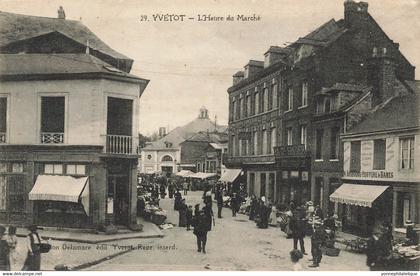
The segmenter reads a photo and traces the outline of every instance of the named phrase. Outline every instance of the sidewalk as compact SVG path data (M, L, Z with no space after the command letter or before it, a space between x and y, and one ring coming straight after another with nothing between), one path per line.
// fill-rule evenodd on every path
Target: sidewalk
M141 238L160 238L164 236L164 235L158 226L150 222L145 221L141 218L138 218L138 223L143 225L143 231L139 232L130 231L129 229L118 230L118 234L108 235L101 233L98 234L90 232L86 230L78 229L69 229L63 230L51 228L46 228L38 230L39 235L44 239L48 239L64 241L85 243L94 244L113 241L126 239ZM26 237L28 230L24 228L17 228L17 236L22 237Z
M113 258L131 251L141 249L154 242L151 238L161 238L165 236L160 229L154 224L139 219L139 223L143 224L143 232L134 232L127 230L123 230L114 235L97 234L78 231L68 231L47 229L38 231L41 237L49 239L52 246L50 252L41 255L41 270L46 271L54 270L57 265L67 266L71 270L80 270ZM16 252L16 265L12 267L12 270L21 270L27 253L26 236L27 230L23 228L18 228L18 242Z

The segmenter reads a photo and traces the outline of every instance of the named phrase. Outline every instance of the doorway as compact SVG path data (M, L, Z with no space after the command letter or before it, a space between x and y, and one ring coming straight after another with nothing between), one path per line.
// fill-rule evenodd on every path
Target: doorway
M129 194L128 190L129 184L129 179L127 175L119 174L109 174L108 179L108 214L112 214L112 222L117 225L127 225L129 216Z

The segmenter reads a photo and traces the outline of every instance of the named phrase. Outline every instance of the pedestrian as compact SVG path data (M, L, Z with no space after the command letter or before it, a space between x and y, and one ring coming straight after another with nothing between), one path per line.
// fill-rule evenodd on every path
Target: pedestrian
M206 189L203 196L203 200L204 204L209 205L211 206L209 207L212 207L212 203L211 190Z
M319 217L321 221L325 218L324 217L321 209L319 205L316 205L314 209L314 214L313 212L314 216L315 216Z
M251 198L249 214L249 220L254 220L255 218L256 211L258 202L256 197L254 196L256 195L252 195Z
M179 213L179 222L178 226L181 227L186 227L187 225L187 209L188 209L186 204L185 203L185 199L182 199L178 209Z
M268 228L268 221L271 209L266 205L266 200L264 196L261 197L261 198L259 210L259 218L258 227L264 229Z
M187 231L189 231L192 229L190 228L193 224L193 210L191 205L189 205L187 211L186 215L187 223Z
M297 245L299 241L299 243L302 254L306 255L304 244L305 228L305 224L302 217L302 212L301 208L297 208L295 212L292 216L290 220L290 224L289 226L292 233L293 243L293 249L297 249Z
M382 267L383 267L382 258L384 254L384 250L381 247L380 237L381 233L377 227L375 227L372 232L372 234L369 238L367 242L366 253L367 258L366 259L366 263L368 267L369 267L371 271L378 271L383 270Z
M27 236L27 256L22 269L24 271L39 271L41 267L41 255L40 248L41 240L37 231L37 226L35 225L31 225L27 228L30 232Z
M6 229L5 227L0 225L0 271L10 271L10 259L9 252L10 254L9 246L4 236Z
M170 179L168 181L168 195L171 200L173 198L174 190L174 185Z
M199 211L199 206L198 204L196 205L195 222L194 230L193 232L197 239L197 251L200 252L206 253L207 234L209 230L208 229L208 218L204 209L200 210Z
M160 189L160 193L161 199L164 199L166 195L166 188L165 184L160 184L160 188L158 189Z
M186 179L185 179L183 183L183 187L184 195L187 195L188 191L188 183Z
M403 245L406 246L418 245L419 241L419 238L417 233L414 229L414 224L411 220L407 220L409 221L406 221L406 239Z
M303 255L299 250L295 249L290 252L290 255L293 266L292 270L295 271L302 271L303 269L300 263L299 262L300 259L303 258Z
M217 200L218 214L218 218L222 218L223 201L223 195L222 191L220 191L217 193L216 202Z
M237 208L238 200L236 192L235 194L234 192L231 198L231 204L232 216L235 217L236 217Z
M271 212L269 218L269 225L272 226L277 226L277 210L275 206L273 205L271 208Z
M325 229L321 222L317 220L314 224L315 228L314 232L311 237L311 249L312 259L313 263L308 267L319 267L322 257L322 251L321 247L325 244L326 240L326 234Z
M10 267L12 271L16 271L18 270L16 266L17 255L16 254L17 241L16 230L17 230L15 226L9 226L8 230L8 234L6 238L7 243L9 248L9 259Z
M214 224L214 216L212 208L213 207L209 204L205 204L205 206L203 208L204 211L206 216L206 229L208 229L208 231L211 231L212 225L212 221Z
M174 202L174 210L177 210L175 211L179 210L179 206L181 202L182 198L182 196L179 190L180 189L177 189L175 194L174 197L175 201Z

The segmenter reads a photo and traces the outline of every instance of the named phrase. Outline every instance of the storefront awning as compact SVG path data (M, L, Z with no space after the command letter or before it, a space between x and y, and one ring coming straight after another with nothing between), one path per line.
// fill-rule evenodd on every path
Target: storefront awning
M225 169L220 179L221 182L232 182L239 176L242 171L241 169Z
M88 177L82 177L78 178L70 176L56 175L39 175L36 180L35 184L29 194L29 200L39 200L60 201L73 202L77 203L80 199L85 211L88 216L89 214L89 181Z
M194 174L192 171L188 170L180 170L182 171L178 172L175 174L176 176L187 177L190 175Z
M217 174L215 173L209 173L200 172L196 173L188 176L192 178L205 179L217 176Z
M333 202L360 206L367 207L372 207L372 203L390 186L367 185L351 184L342 184L334 193L330 195L330 200Z

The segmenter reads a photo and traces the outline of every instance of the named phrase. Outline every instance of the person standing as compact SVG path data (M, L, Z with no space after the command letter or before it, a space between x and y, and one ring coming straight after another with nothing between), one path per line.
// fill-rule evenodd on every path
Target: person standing
M187 226L187 231L191 230L190 228L193 224L193 210L191 205L189 205L187 211L186 216L187 222L186 220Z
M179 210L179 208L182 198L182 196L179 190L180 189L177 189L175 194L174 197L175 201L174 202L174 209L175 211Z
M219 190L217 194L216 201L217 201L218 213L218 218L222 218L223 201L223 192Z
M183 187L184 195L187 195L188 191L188 183L186 179L185 179L183 183Z
M197 251L200 252L206 253L206 249L205 249L207 241L208 224L207 220L208 220L205 209L199 210L199 206L198 203L195 207L195 224L193 233L196 235L197 241Z
M324 227L321 222L318 221L314 223L315 228L313 235L312 233L311 240L311 249L312 259L313 263L308 267L319 267L322 257L322 252L321 247L325 244L326 240L326 232Z
M27 228L30 232L27 236L27 256L23 267L22 270L27 271L39 271L41 267L41 257L40 248L41 240L37 231L37 227L36 225L32 225Z
M165 199L166 193L166 185L162 183L159 188L160 189L160 193L161 199Z
M15 226L9 226L8 230L8 234L6 238L7 243L9 248L9 257L10 255L9 261L11 270L14 271L18 270L16 266L17 263L16 262L17 259L16 252L17 243L16 228Z
M178 226L181 227L186 227L187 225L187 209L188 209L186 204L185 203L185 199L182 199L180 204L179 205L179 210L178 208L179 214L179 222Z
M409 221L406 221L406 239L403 245L406 246L418 245L419 241L419 238L417 233L414 229L414 224L411 220L407 220Z
M302 254L306 255L304 244L305 228L304 222L302 218L302 212L300 208L297 208L295 213L293 213L293 214L290 221L290 229L292 233L293 243L293 249L296 250L299 241L300 249L302 253Z
M174 198L173 197L174 191L174 185L170 179L168 181L168 194L170 199Z
M254 194L253 196L252 194L251 199L249 215L249 220L254 220L256 212L258 202Z
M231 200L231 204L232 216L235 217L236 217L237 207L238 201L237 194L235 193L233 193Z
M9 254L10 254L9 246L6 240L5 238L4 240L4 236L6 229L6 228L0 225L0 271L9 271L10 269L10 258Z

